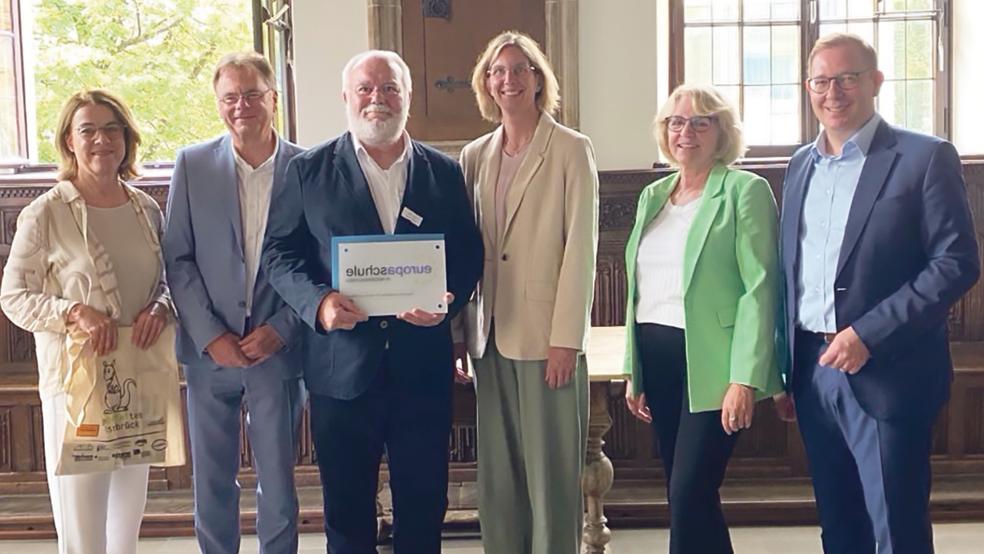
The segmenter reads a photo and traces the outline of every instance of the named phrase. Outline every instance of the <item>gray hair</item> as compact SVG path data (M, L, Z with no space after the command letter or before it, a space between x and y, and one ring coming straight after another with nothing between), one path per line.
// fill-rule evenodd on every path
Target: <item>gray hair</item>
M412 82L410 68L402 58L395 52L383 50L368 50L355 55L347 62L342 71L342 88L343 92L347 90L350 83L350 75L354 68L366 60L374 58L379 58L388 61L391 65L395 64L400 70L401 75L399 77L403 89L408 96L412 91Z

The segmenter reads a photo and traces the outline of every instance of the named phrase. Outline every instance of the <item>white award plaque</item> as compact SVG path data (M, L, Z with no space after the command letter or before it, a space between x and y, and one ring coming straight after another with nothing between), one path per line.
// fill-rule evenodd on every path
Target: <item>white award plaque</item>
M443 298L447 290L444 235L440 234L406 234L402 235L368 235L332 237L332 287L351 299L370 316L389 316L419 308L434 313L447 313L448 307Z

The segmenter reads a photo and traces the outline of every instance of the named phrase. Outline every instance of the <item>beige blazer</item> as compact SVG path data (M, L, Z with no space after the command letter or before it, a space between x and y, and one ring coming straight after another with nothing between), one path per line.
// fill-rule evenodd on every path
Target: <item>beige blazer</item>
M496 346L503 356L516 360L545 360L550 347L565 347L584 351L590 322L598 232L598 176L591 139L555 122L551 116L542 114L525 158L518 169L506 197L506 223L500 236L496 235L495 190L500 165L503 136L502 127L468 144L462 151L461 163L485 247L484 273L475 294L461 315L455 341L467 340L470 356L483 357L494 321Z

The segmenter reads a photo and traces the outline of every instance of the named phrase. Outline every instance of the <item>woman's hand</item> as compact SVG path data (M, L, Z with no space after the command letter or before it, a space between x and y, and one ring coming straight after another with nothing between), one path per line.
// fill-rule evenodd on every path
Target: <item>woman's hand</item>
M71 308L68 313L68 322L75 325L89 336L89 341L96 355L103 356L115 350L117 346L117 322L105 314L87 305L78 303Z
M168 309L158 302L153 301L138 314L134 322L131 342L140 349L146 349L153 345L159 337L167 322Z
M732 383L727 390L722 404L721 417L721 423L724 430L728 435L735 433L742 429L750 428L754 411L754 389L746 385Z
M651 413L646 401L645 393L641 393L637 396L633 395L633 391L631 379L626 379L626 386L625 401L630 413L638 419L646 423L652 423Z

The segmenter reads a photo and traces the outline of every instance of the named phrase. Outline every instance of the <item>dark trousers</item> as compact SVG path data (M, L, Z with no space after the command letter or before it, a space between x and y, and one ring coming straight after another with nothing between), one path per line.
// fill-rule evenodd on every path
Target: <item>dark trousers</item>
M447 506L448 452L451 421L451 396L452 374L447 370L447 379L429 379L422 384L400 373L400 368L387 360L370 389L353 400L342 400L319 394L311 394L311 426L323 489L325 526L328 548L332 554L358 554L377 553L376 500L380 459L386 449L393 504L393 547L396 554L440 554L441 531Z
M729 554L733 552L728 529L722 511L719 492L727 464L736 442L737 434L727 435L721 427L721 410L691 413L689 409L685 337L683 329L654 324L643 323L636 326L642 366L644 389L653 420L652 424L659 446L659 452L667 475L667 490L670 512L670 554Z
M799 332L796 337L793 379L793 388L798 420L808 459L821 523L823 548L829 554L931 554L934 550L928 507L931 484L930 464L932 421L914 420L877 420L866 413L859 404L850 386L849 376L829 367L818 365L818 360L826 346L821 337Z

